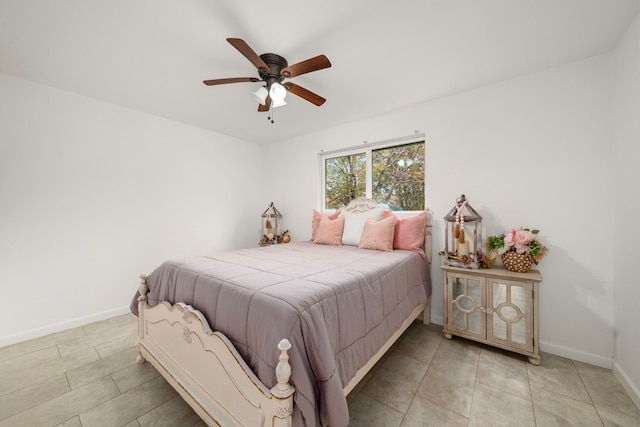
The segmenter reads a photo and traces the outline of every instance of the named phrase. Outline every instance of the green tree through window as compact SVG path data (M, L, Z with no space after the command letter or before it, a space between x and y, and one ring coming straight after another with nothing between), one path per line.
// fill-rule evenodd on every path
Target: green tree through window
M425 145L424 141L400 144L388 145L378 148L366 148L362 150L351 150L350 154L338 155L324 155L324 209L337 209L348 204L352 200L357 197L364 196L372 198L380 203L388 204L393 210L425 210Z
M372 198L381 203L386 203L394 210L424 210L425 168L424 142L416 143L386 148L372 151Z
M364 153L331 158L325 160L325 202L326 208L335 209L344 206L357 197L365 195L366 187L366 157Z

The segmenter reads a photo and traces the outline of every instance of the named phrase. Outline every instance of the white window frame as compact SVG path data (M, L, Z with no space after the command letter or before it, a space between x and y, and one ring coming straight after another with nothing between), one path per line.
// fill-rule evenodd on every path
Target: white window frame
M318 210L322 212L335 212L337 209L325 209L326 178L325 161L330 158L341 157L356 154L365 154L366 170L365 197L372 198L372 152L375 150L421 142L425 143L425 157L424 161L425 171L425 180L426 182L426 161L427 151L425 133L417 133L410 136L374 142L370 143L366 142L360 146L353 146L342 149L327 151L321 151L318 155L320 174L320 189L318 203ZM425 181L424 201L425 210L427 205L426 194L427 191ZM418 212L416 211L403 211L406 212Z

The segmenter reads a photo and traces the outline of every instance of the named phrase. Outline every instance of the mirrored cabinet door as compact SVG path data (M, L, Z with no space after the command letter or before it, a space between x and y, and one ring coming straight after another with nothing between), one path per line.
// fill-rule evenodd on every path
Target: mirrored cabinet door
M502 343L528 351L533 351L533 327L532 284L525 282L517 282L490 278L487 285L488 297L491 306L487 318L487 340Z
M498 268L469 270L451 266L443 265L444 279L443 334L446 339L452 339L454 335L475 340L480 342L527 355L530 362L536 365L540 364L538 316L539 310L539 285L542 280L541 273L535 269L525 273L516 273Z
M463 332L468 335L484 338L486 331L485 313L484 310L486 297L484 289L486 281L482 278L459 275L452 275L448 277L450 279L448 302L450 306L448 324L449 329Z

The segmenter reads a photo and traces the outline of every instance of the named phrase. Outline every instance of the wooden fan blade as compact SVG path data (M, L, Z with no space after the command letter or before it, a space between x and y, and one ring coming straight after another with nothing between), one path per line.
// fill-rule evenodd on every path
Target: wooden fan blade
M289 78L315 71L331 67L331 63L325 55L319 55L317 56L297 63L284 68L281 71L281 75L287 78Z
M268 112L270 108L271 100L270 96L267 96L266 100L265 98L265 104L259 104L258 108L258 112Z
M250 82L256 82L260 81L260 79L253 77L244 77L242 78L229 78L219 79L207 80L203 81L204 84L209 86L233 83Z
M244 40L236 38L227 38L226 40L240 52L244 56L258 69L268 73L270 70L268 65L264 61Z
M282 83L288 91L316 105L320 106L326 102L326 100L320 96L302 87L290 82Z

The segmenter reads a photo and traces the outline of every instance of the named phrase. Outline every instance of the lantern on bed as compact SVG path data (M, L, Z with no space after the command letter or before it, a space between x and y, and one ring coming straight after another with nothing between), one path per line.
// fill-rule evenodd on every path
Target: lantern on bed
M261 214L261 233L260 246L282 243L282 236L280 232L282 215L276 208L273 202L271 202L267 209Z
M482 228L481 226L482 218L470 204L463 193L456 201L456 205L451 210L444 218L446 222L445 239L444 263L450 265L477 269L479 265L478 261L482 255Z

